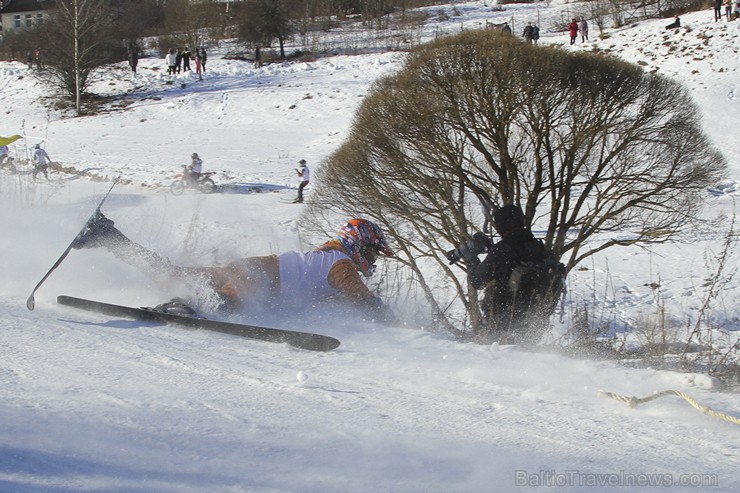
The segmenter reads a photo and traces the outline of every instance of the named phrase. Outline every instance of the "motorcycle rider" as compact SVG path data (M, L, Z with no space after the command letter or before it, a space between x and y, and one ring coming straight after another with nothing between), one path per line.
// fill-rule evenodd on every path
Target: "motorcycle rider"
M195 186L202 172L202 160L196 152L191 155L192 162L187 168L186 178L191 186Z

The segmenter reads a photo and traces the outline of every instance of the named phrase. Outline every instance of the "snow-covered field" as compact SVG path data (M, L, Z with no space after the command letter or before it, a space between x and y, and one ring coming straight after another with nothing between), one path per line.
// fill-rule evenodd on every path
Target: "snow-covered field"
M599 388L639 398L667 389L681 390L710 408L740 419L740 396L706 375L625 366L612 362L524 352L514 347L465 344L409 326L384 327L367 323L327 321L318 313L296 319L288 314L274 321L290 328L320 332L339 338L343 345L330 353L314 353L230 336L95 315L56 305L55 296L65 294L139 306L156 304L181 293L179 285L160 285L103 251L74 251L37 293L34 313L24 308L27 295L79 229L115 175L124 176L102 209L128 236L179 263L203 264L312 246L325 239L305 237L296 225L301 206L286 203L296 196L295 162L304 157L314 168L340 144L371 82L401 66L403 53L380 53L253 68L248 62L222 59L227 46L212 48L202 82L192 73L168 77L162 59L144 57L134 78L124 63L110 68L93 90L123 96L98 115L66 119L45 105L48 92L20 62L0 62L0 135L22 134L25 138L11 145L11 155L23 159L32 145L41 141L53 160L80 173L53 173L51 183L31 180L29 166L17 174L0 174L0 272L0 492L317 492L740 491L740 426L699 413L678 397L667 397L633 408L598 395ZM711 9L683 16L684 30L665 32L666 20L643 22L613 31L600 41L592 24L591 41L571 49L607 51L687 83L704 114L706 131L730 161L729 179L707 194L706 227L686 234L680 241L651 249L612 250L569 278L570 297L588 299L624 322L655 311L659 300L677 317L693 318L703 299L708 256L716 255L735 208L740 178L740 149L735 142L740 111L740 22L714 22ZM521 27L529 20L559 18L559 9L576 9L578 5L513 4L500 13L479 1L454 4L461 15L428 27L430 33L513 19ZM208 170L216 171L221 194L172 196L166 188L193 151L200 153ZM731 280L716 303L730 341L738 339L740 278ZM543 23L542 43L568 44L566 33L548 33ZM648 284L661 280L658 294Z

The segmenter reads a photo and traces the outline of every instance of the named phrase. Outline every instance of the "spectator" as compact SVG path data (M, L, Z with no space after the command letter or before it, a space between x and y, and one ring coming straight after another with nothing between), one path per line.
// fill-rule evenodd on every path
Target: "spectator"
M134 46L133 48L129 50L128 57L128 61L133 73L136 74L137 67L138 63L138 52L139 50L137 46Z
M181 73L182 61L182 49L178 47L176 51L175 63L176 65L176 73Z
M534 27L533 27L531 22L528 22L526 27L525 27L523 32L523 36L528 43L532 43L533 39Z
M490 343L494 340L512 339L520 342L529 338L528 332L541 335L530 323L538 312L548 318L562 290L565 268L545 247L544 243L533 236L520 207L513 204L496 209L493 216L495 228L502 240L495 244L482 233L476 233L471 240L446 254L452 264L462 259L467 268L468 278L472 287L477 290L484 289L484 298L481 304L486 324L490 333L482 335L480 342ZM486 258L481 262L478 255L486 252Z
M714 18L715 22L721 20L722 16L722 8L723 0L714 0Z
M262 65L261 49L260 45L257 45L255 49L254 67L259 69Z
M681 27L680 17L676 16L673 23L670 24L666 26L666 29L676 29Z
M205 48L201 47L200 50L200 60L203 73L204 72L206 71L206 66L207 56Z
M504 22L504 24L502 28L502 32L509 34L512 34L512 30L510 26L509 27L508 22Z
M535 45L537 45L540 36L540 32L539 27L535 24L533 27L532 39Z
M726 19L727 21L731 21L732 15L732 0L724 0L725 14Z
M579 24L579 32L581 36L582 40L582 44L589 40L588 39L588 33L589 27L587 21L585 17L583 17Z
M183 71L183 72L192 70L190 68L191 51L190 53L189 47L186 47L182 52L181 57L182 55Z
M166 60L168 67L168 75L174 75L176 72L176 54L174 48L171 48L169 52L166 56Z
M39 70L43 68L42 59L42 55L40 47L37 47L34 52L34 61L36 65L36 68L39 69Z
M570 45L574 45L576 42L577 37L579 28L579 24L575 18L573 18L571 22L567 26L569 31L570 39Z

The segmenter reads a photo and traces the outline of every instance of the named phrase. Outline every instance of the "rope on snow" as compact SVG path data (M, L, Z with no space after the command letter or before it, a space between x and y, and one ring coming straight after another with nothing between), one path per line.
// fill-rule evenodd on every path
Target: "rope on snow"
M645 398L629 397L602 390L598 390L598 394L604 397L608 397L618 401L626 403L629 407L634 408L638 405L644 403L669 395L675 395L684 399L695 408L704 413L715 418L721 419L735 424L740 425L740 418L739 418L715 411L708 407L700 404L692 398L683 392L675 390L666 390Z

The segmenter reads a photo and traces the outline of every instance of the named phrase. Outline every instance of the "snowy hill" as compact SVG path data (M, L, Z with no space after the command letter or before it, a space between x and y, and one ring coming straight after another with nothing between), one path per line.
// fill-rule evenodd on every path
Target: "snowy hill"
M509 346L463 344L409 325L390 327L314 314L301 318L283 316L267 322L336 336L343 344L333 352L316 353L219 334L86 313L56 305L55 296L65 294L146 307L180 294L180 286L158 284L102 250L74 251L36 294L36 311L25 309L26 296L74 236L117 174L124 177L102 209L127 235L180 264L204 264L316 245L324 239L305 237L295 224L301 207L286 202L296 194L295 163L303 157L316 166L345 139L355 111L373 80L400 68L403 52L319 58L315 61L269 65L257 70L246 62L224 59L225 47L212 48L202 82L193 73L168 77L159 57L142 58L136 77L122 63L105 72L93 90L116 96L96 115L70 119L48 108L48 94L21 62L0 62L1 135L22 134L25 138L11 145L11 154L22 159L37 141L71 173L51 173L52 182L32 181L27 165L17 174L0 174L0 268L4 274L0 296L0 492L501 492L524 491L737 491L740 487L739 425L703 414L678 397L665 397L634 408L596 393L601 389L639 398L673 388L732 418L740 419L740 395L709 376L525 351ZM648 21L615 30L569 49L607 52L685 82L705 116L705 129L730 162L729 179L707 192L705 223L676 242L651 249L612 250L569 278L570 299L591 299L607 320L626 322L655 311L661 302L677 317L695 317L705 294L703 284L734 212L740 178L740 151L733 140L739 114L740 22L714 22L711 9L683 16L684 30L666 33L666 20ZM441 23L432 18L424 33L454 32L513 19L557 18L574 4L525 4L494 12L485 1L455 3L457 15ZM193 151L201 154L206 169L216 171L220 194L172 196L167 187ZM716 314L726 322L716 336L738 341L738 278L733 278L718 298ZM543 31L542 43L568 44L567 34Z

